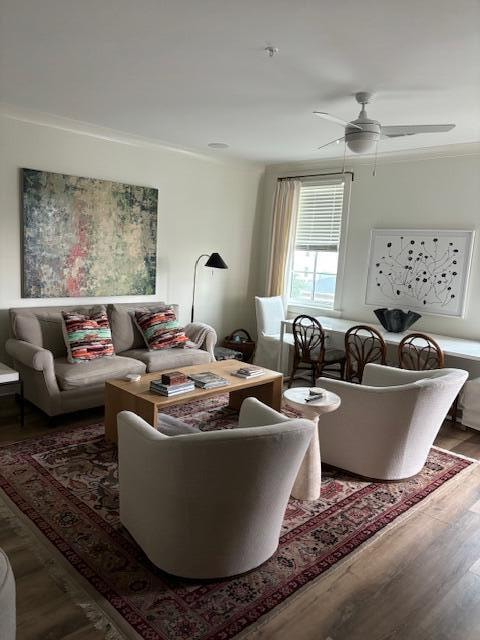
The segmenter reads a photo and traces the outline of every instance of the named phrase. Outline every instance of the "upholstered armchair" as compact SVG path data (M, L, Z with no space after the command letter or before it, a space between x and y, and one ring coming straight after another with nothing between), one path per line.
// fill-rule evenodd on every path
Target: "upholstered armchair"
M16 606L15 581L10 563L4 551L0 548L0 636L1 640L15 640L16 634Z
M374 364L366 364L361 385L321 377L317 379L317 385L336 393L341 397L341 405L336 412L324 415L319 425L319 434L322 462L371 478L386 480L397 480L410 477L418 473L425 464L429 451L451 405L468 377L467 372L459 369L442 369L423 371L412 371Z
M254 568L268 559L278 547L281 527L291 490L313 434L314 424L299 418L271 425L271 410L255 399L249 398L242 403L238 428L167 437L153 428L132 412L118 414L120 506L120 520L152 562L166 572L188 578L217 578L239 574Z

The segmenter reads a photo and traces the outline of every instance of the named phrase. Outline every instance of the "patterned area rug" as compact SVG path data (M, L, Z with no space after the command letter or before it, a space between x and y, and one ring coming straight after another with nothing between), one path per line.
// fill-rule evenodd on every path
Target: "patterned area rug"
M45 436L0 448L0 486L10 499L103 599L110 614L114 611L144 640L226 640L237 635L350 553L470 465L470 461L438 449L432 449L425 467L419 475L407 481L395 483L374 483L352 477L333 469L323 469L322 497L313 503L290 500L277 553L261 567L237 578L217 581L186 581L164 574L150 563L119 522L116 447L104 441L102 424ZM226 396L174 408L170 413L203 430L233 427L237 417L226 405Z

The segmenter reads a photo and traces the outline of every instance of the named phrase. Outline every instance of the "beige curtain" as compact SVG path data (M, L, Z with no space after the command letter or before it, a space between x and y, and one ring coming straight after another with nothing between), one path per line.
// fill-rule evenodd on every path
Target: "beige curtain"
M272 239L270 253L268 288L268 296L285 295L286 273L289 250L297 214L301 182L297 179L282 179L277 182L273 211Z

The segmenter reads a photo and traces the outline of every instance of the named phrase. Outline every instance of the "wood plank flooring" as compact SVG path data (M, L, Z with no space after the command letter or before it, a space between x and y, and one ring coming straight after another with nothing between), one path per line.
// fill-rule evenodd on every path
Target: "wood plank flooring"
M336 570L293 599L260 628L248 636L252 640L478 640L480 636L480 469L476 469L459 485L454 494L435 497L413 516L380 537L354 558L349 558ZM17 580L18 640L101 640L105 635L96 629L62 586L53 580L24 540L18 537L8 524L0 520L0 544L10 557ZM71 426L95 423L103 419L103 410L94 410L77 415L59 418L52 424L35 408L27 406L25 428L19 429L17 414L18 407L12 399L2 399L0 410L0 442L16 441ZM480 432L455 428L446 422L435 444L458 453L480 459Z

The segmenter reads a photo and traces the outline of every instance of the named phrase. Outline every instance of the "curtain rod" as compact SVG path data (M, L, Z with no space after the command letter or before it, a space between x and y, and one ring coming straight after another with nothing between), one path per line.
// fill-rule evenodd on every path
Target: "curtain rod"
M353 183L354 179L354 171L345 171L343 172L320 173L291 176L284 176L277 179L279 180L283 180L299 178L319 177L326 176L336 176L348 174L351 175L352 181Z

